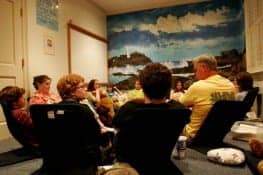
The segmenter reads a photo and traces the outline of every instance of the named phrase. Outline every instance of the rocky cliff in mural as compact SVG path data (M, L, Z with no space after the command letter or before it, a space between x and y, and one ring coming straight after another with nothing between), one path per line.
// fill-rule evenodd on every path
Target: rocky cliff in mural
M129 58L125 55L122 55L118 57L114 57L109 60L109 66L111 70L111 76L123 77L123 79L115 84L121 89L128 89L133 88L134 83L139 72L146 64L152 62L150 58L141 53L136 52L131 54ZM226 77L230 77L239 72L245 70L245 59L242 53L240 53L235 49L227 51L222 51L220 55L216 57L218 64L218 69L220 74ZM193 63L190 59L183 64L177 61L177 62L173 61L161 63L165 65L169 65L168 67L172 65L185 65L183 66L172 66L175 68L170 68L171 72L173 75L173 79L181 79L183 82L194 79L193 67ZM115 70L117 66L119 71Z
M125 67L127 65L131 65L135 66L140 65L144 65L150 62L152 62L150 58L143 54L138 52L134 52L129 55L121 55L118 57L113 57L109 59L108 64L109 67Z

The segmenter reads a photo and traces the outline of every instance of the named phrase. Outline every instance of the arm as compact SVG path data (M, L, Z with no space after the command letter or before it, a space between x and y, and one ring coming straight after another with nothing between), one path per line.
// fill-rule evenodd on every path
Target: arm
M100 98L101 94L100 89L96 89L95 95L96 101L96 103L100 104L100 102L101 96Z
M122 95L122 92L115 86L112 88L116 91L117 95Z
M13 110L12 113L13 117L15 118L17 122L24 126L31 128L33 128L33 125L32 120L29 113L27 111L19 109L15 109L17 110Z
M102 133L104 133L109 131L109 128L105 126L101 120L100 121L99 115L90 103L88 101L84 104L87 104L90 110L91 110L96 121L100 127L101 134Z
M196 98L196 94L198 95L197 91L196 93L196 88L193 84L186 92L186 93L183 94L179 97L178 101L184 105L190 107L188 106L192 106L194 103Z
M96 98L91 91L88 91L87 94L87 99L93 103L96 103Z

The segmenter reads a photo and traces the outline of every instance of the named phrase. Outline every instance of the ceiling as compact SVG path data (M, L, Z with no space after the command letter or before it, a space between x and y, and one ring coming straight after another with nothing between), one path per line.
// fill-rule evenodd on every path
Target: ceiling
M158 8L167 6L178 5L193 3L200 2L209 1L207 0L87 0L92 2L108 15L118 14L123 13L135 11L143 10L147 9Z

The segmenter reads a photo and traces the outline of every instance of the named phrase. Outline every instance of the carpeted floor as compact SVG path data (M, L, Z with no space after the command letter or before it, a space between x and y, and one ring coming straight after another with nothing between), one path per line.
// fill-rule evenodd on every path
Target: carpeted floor
M187 150L186 159L180 160L178 160L174 159L174 163L176 164L178 168L184 172L184 175L199 175L197 174L204 175L202 174L211 175L228 175L232 174L245 175L252 175L252 173L246 165L242 167L233 167L225 166L213 163L207 160L206 156L196 151L189 148ZM40 159L34 159L32 160L26 161L6 166L0 166L0 175L29 175L40 168L42 164L42 160ZM0 153L12 150L20 147L19 143L18 143L13 139L12 138L0 142Z
M6 166L1 166L0 169L0 174L3 175L29 175L36 170L39 169L42 163L42 160L40 159L35 159L31 160L25 161L22 162ZM11 138L1 141L0 142L0 153L1 153L16 149L22 146L12 138Z

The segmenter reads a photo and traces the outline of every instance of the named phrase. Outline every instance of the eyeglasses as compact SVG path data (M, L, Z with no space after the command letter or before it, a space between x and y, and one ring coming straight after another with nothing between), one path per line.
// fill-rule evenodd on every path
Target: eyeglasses
M87 85L88 84L84 83L82 84L78 86L77 85L77 89L85 89L86 91L87 87Z

